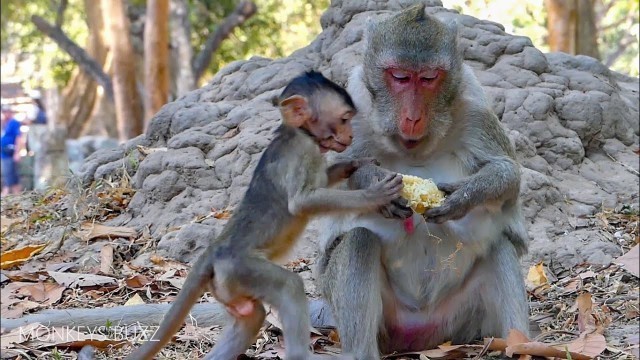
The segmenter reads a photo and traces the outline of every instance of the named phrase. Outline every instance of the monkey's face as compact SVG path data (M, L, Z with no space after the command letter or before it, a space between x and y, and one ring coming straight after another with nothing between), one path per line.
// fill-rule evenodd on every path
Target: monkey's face
M419 70L394 66L384 70L383 78L392 100L395 104L394 109L396 114L395 119L400 140L406 148L412 148L418 145L420 141L426 134L432 120L429 105L434 103L441 87L442 82L446 75L446 70L434 67L429 67Z
M330 150L338 152L342 152L352 143L353 135L352 131L351 120L355 114L355 110L350 106L341 100L339 96L327 95L322 100L320 106L316 106L314 110L315 116L310 119L308 129L314 136L320 147L320 151L324 153Z

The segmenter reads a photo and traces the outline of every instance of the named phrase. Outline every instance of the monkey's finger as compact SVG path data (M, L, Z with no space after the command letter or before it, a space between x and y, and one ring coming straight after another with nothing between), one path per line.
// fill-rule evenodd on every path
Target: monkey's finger
M449 213L450 213L449 207L445 205L443 205L438 207L427 210L423 215L426 221L431 222L437 223L441 223L444 221L439 221L437 220L441 220Z
M388 218L392 218L394 217L390 207L386 206L381 206L380 208L379 206L379 211L382 215L383 217Z
M438 189L442 191L446 194L449 195L455 191L460 188L461 184L459 183L438 183L437 185Z
M409 207L401 206L392 203L392 204L389 208L393 216L392 217L397 219L401 219L403 220L408 218L412 216L413 214L413 210Z
M393 202L392 200L392 203L400 207L407 208L409 208L409 201L406 199L402 197L398 197L396 200L395 198Z

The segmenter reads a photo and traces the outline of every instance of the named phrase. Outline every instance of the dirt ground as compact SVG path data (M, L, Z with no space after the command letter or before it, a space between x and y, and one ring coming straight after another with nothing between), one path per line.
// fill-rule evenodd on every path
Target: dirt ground
M33 325L10 329L5 327L10 319L19 319L46 309L110 308L125 305L170 302L179 291L189 266L153 255L156 241L146 231L100 225L123 211L134 192L125 179L115 183L102 183L86 191L74 192L53 190L44 195L30 193L2 199L2 315L1 358L6 359L48 358L53 359L76 359L78 349L89 344L99 349L96 353L98 359L120 358L131 351L131 344L120 341L117 325L108 321L92 334L62 326L51 328ZM515 334L505 341L517 358L531 350L515 350L518 344L535 344L537 351L566 348L574 354L585 354L602 359L638 359L640 324L638 266L639 215L625 207L605 209L588 219L588 225L611 235L611 240L627 254L607 265L580 264L570 269L554 263L540 263L524 269L529 293L531 334L528 339ZM220 331L220 326L200 327L188 322L163 351L160 358L173 359L199 358L210 349ZM498 340L487 340L463 346L444 344L438 348L410 354L390 354L388 358L442 359L447 358L493 358L509 352ZM271 314L254 347L246 354L262 359L281 358L283 349L278 320ZM287 267L303 276L309 298L318 298L313 282L314 248L300 244ZM311 335L316 353L339 353L339 335L334 329L323 328ZM43 336L58 331L76 340L64 341L65 336ZM229 213L214 211L209 216L225 218ZM128 326L126 330L135 333L135 326ZM213 300L205 295L204 302Z

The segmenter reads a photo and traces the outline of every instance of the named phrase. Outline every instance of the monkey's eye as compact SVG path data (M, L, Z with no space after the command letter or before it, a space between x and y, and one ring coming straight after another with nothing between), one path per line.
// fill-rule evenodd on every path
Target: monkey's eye
M342 118L341 121L343 125L347 123L350 119L348 118Z
M409 74L403 71L395 69L392 69L390 72L393 78L402 82L404 81L408 81L410 77Z
M420 79L423 82L429 82L434 80L438 78L439 72L435 70L430 70L432 71L428 71L425 73L421 74Z

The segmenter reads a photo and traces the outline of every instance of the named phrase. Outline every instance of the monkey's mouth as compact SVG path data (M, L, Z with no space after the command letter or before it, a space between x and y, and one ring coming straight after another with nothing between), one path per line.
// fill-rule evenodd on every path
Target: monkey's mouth
M411 140L400 138L397 140L407 149L413 149L420 145L421 141L422 140Z

